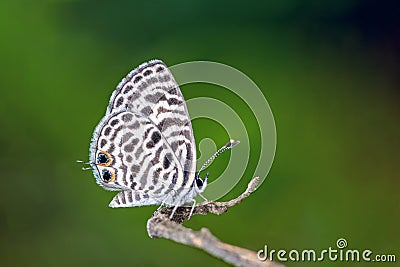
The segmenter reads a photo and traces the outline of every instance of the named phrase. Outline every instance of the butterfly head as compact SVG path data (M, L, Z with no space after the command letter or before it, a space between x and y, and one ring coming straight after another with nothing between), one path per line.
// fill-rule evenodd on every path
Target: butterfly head
M208 179L209 175L209 173L207 173L204 179L200 178L198 173L195 178L195 183L196 191L199 193L205 192L204 191L207 186Z

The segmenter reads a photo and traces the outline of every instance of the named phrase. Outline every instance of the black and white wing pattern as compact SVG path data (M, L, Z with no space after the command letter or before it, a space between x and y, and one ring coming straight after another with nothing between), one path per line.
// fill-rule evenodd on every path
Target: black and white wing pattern
M105 116L99 123L94 132L90 148L90 163L98 184L106 189L120 191L110 203L110 207L124 207L150 205L163 203L173 206L178 206L192 200L199 191L195 184L196 152L195 142L191 123L184 98L170 71L162 61L154 60L140 66L131 72L121 81L112 95Z

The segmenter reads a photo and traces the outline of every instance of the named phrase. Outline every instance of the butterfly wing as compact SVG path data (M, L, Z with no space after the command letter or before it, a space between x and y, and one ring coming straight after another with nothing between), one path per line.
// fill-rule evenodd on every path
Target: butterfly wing
M194 137L191 123L185 101L177 83L166 65L161 60L153 60L140 66L131 72L121 81L112 95L107 110L107 114L117 112L120 110L129 110L149 119L159 130L177 157L179 161L186 178L191 180L194 179L196 168L196 150Z
M91 149L94 153L91 154L91 162L96 162L92 166L97 182L106 189L111 190L122 190L110 204L111 207L126 206L138 206L154 204L159 204L164 200L164 196L173 191L175 187L181 187L184 180L183 173L180 168L180 163L163 137L160 131L148 118L144 117L140 114L127 110L123 110L104 117L95 132L97 133L92 142Z
M173 204L179 203L179 199L190 191L194 180L196 151L191 123L183 97L177 84L165 64L160 61L151 61L140 66L129 74L118 86L111 97L106 115L95 130L91 146L91 162L97 162L93 166L97 182L108 190L122 190L109 205L112 207L142 206L161 203L171 191L173 198L166 203ZM99 157L103 159L105 154L111 160L103 166L98 164ZM107 181L103 178L114 177L113 181Z

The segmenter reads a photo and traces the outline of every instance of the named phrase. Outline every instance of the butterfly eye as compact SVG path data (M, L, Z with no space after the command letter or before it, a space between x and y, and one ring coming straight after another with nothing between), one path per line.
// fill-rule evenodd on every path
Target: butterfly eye
M115 180L115 176L114 173L113 173L106 169L103 169L102 173L102 177L104 181L108 183L108 182L112 182Z
M112 160L111 155L109 153L102 151L101 150L97 157L97 164L101 166L105 166L106 167L110 165Z
M196 178L196 184L198 188L201 188L203 185L203 180L200 178Z

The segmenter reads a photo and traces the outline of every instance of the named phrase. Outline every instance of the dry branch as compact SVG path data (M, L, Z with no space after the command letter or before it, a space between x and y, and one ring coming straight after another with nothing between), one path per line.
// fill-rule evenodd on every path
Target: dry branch
M156 211L147 223L147 229L148 233L151 238L166 238L182 244L188 245L199 248L220 259L235 266L259 266L282 267L283 265L268 260L264 261L259 260L256 252L243 248L224 243L211 234L207 228L203 228L199 231L195 231L181 225L188 217L190 213L191 207L181 207L176 210L172 219L168 219L172 211L172 208L163 208ZM217 202L209 201L196 205L193 211L192 215L199 214L205 215L211 213L219 215L227 211L227 209L239 203L253 192L259 183L259 178L257 177L251 180L245 192L235 199L225 202Z

